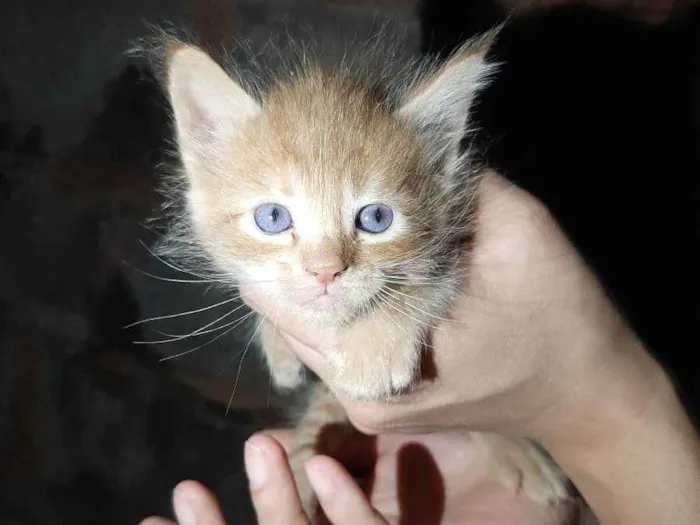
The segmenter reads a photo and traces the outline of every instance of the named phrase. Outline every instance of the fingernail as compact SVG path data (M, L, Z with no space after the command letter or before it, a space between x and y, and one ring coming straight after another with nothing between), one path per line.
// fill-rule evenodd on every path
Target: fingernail
M262 486L267 480L267 467L266 462L267 458L267 454L263 448L255 444L255 437L251 437L245 444L244 449L244 462L251 490L256 490Z
M308 478L314 490L319 498L326 500L333 496L334 490L332 479L332 475L325 467L322 463L314 462L310 462L305 465Z

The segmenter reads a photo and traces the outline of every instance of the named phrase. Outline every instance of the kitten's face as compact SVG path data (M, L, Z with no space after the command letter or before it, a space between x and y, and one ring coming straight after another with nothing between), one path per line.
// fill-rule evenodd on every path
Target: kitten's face
M254 284L280 306L326 325L339 325L372 308L392 308L399 293L410 293L410 286L425 286L442 273L440 254L453 248L456 202L464 208L464 182L459 148L469 103L487 68L484 64L485 45L472 45L404 93L398 108L390 109L377 92L341 74L309 70L268 93L261 104L253 99L206 55L196 48L173 44L168 69L168 86L176 123L179 148L187 177L189 218L196 240L233 282Z
M421 159L417 138L407 124L377 107L361 91L320 84L316 77L290 88L278 90L266 99L261 113L248 121L230 141L220 167L226 175L192 187L191 204L197 230L220 267L229 271L238 281L254 283L282 308L289 309L324 324L344 323L382 296L386 299L387 287L419 279L430 271L432 259L423 254L426 234L437 231L446 220L438 203L428 210L432 190L420 181L431 180L430 168Z

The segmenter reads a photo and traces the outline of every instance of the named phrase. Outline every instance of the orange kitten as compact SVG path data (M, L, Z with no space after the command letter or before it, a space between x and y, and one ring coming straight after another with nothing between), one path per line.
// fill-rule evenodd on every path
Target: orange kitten
M254 97L200 49L174 41L168 42L165 63L166 83L174 113L177 141L187 188L184 233L232 281L254 284L283 309L292 310L309 323L336 329L338 336L323 349L335 386L353 399L380 401L406 390L418 379L425 333L448 315L450 302L458 291L472 225L476 177L469 153L460 147L472 98L493 69L485 59L493 34L467 44L444 65L418 68L409 82L389 83L385 70L375 78L353 74L348 67L328 69L306 65ZM481 434L474 437L490 451L498 477L541 501L556 501L567 497L566 480L545 455L529 441ZM291 459L306 510L312 512L315 500L303 472L303 462L313 454L319 431L324 424L346 420L343 410L324 386L318 386L300 426L299 441ZM277 387L296 388L303 380L303 367L268 320L261 319L257 335Z

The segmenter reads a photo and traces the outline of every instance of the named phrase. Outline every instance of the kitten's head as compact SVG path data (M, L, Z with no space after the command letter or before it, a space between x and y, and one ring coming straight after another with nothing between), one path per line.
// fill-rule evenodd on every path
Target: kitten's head
M167 85L174 113L178 147L186 178L187 219L192 236L217 266L235 282L254 283L282 308L292 309L307 318L330 325L346 322L386 300L387 288L410 294L411 287L432 285L453 268L455 243L465 235L471 187L465 154L459 153L470 103L490 68L485 62L488 40L463 48L451 60L420 75L400 92L390 86L366 82L342 70L304 69L271 87L258 101L199 48L178 44L171 46L167 62Z

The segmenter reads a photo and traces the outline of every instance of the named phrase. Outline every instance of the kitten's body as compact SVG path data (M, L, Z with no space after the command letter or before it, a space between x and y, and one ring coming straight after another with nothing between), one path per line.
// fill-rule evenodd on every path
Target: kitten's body
M304 320L335 331L336 338L321 350L332 373L334 386L353 399L381 401L410 387L418 378L426 333L449 315L449 305L461 285L472 227L477 171L468 152L461 148L470 102L492 68L484 61L492 35L470 43L444 65L426 69L412 81L398 88L389 82L368 82L342 69L303 68L263 94L261 103L251 97L199 49L173 42L168 45L167 82L174 111L179 148L187 181L187 228L192 239L233 282L253 283L283 309L293 310ZM549 502L567 497L566 482L557 468L529 441L475 433L494 461L494 471L503 482L523 488L533 499ZM303 463L314 451L319 431L324 424L345 421L345 413L323 385L318 385L300 425L299 440L291 459L305 506L311 512L314 497L303 475ZM275 333L274 321L261 318L256 331L276 385L297 388L303 379L303 366ZM388 208L393 219L384 231L369 231L361 216L364 209L380 204L386 210L367 219L380 221ZM273 203L276 215L262 215L265 222L289 216L289 227L273 233L264 230L257 212Z

